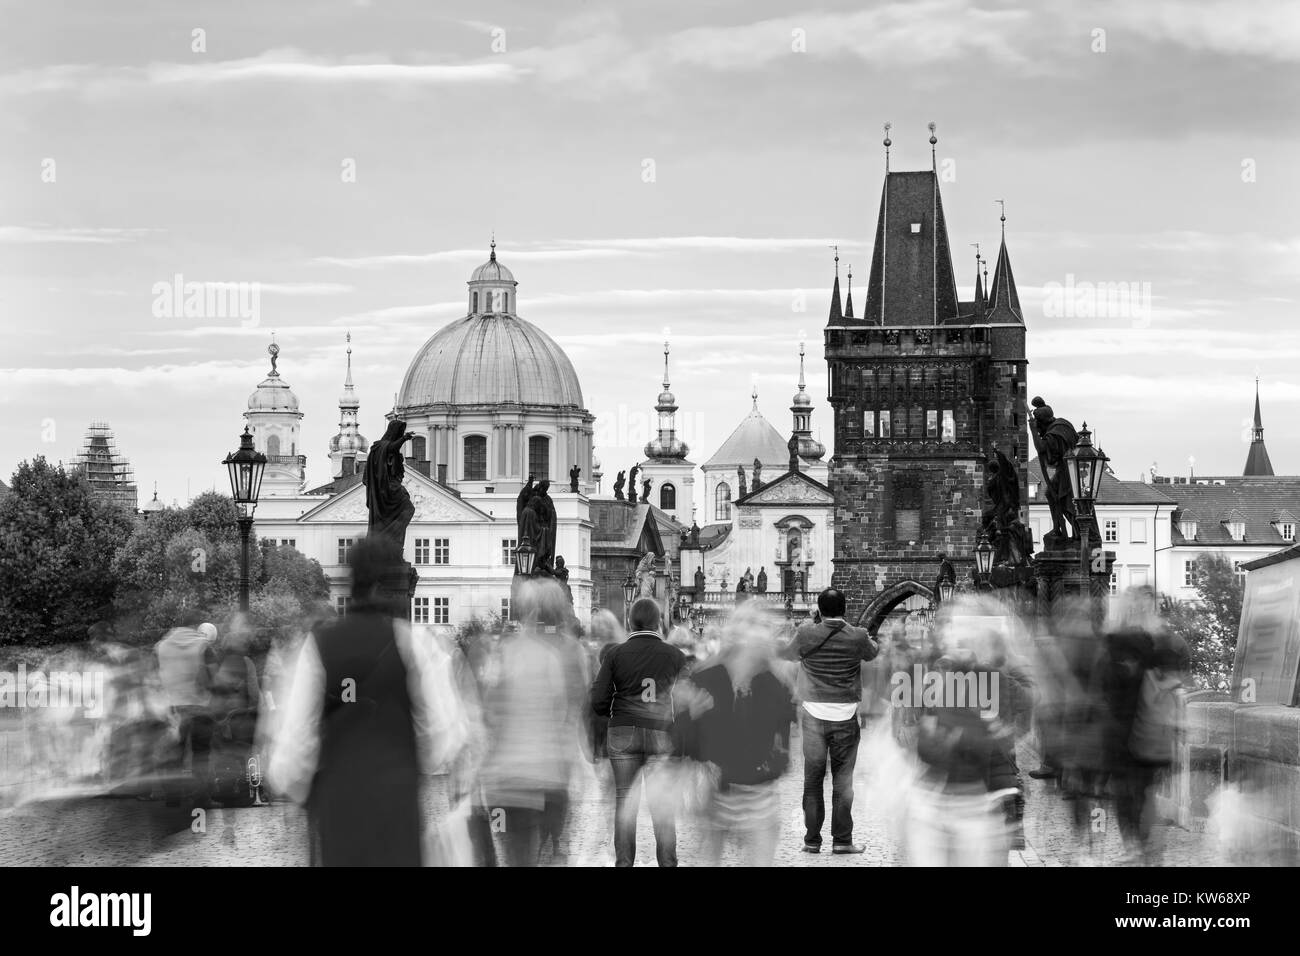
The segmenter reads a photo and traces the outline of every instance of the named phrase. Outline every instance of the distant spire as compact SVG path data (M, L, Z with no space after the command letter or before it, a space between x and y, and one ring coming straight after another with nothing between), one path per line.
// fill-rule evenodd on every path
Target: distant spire
M849 264L847 272L848 286L844 314L844 318L849 319L854 319L852 296L852 268Z
M805 344L801 340L799 352L799 373L798 388L801 393L806 390L804 369L805 349Z
M490 248L490 262L495 262L495 240L494 229L491 235Z
M931 134L929 140L932 150L932 170L937 171L936 147L937 143L937 138L935 134L936 128L936 123L932 121L928 124L928 128Z
M663 385L666 392L670 388L669 371L669 354L670 350L669 343L666 339L664 345L664 374Z
M976 282L974 296L974 304L975 316L978 318L983 318L986 308L986 304L983 286L981 282L980 271L981 260L980 256L979 243L972 243L976 250Z
M347 365L345 381L345 388L353 388L351 368L351 357L352 353L351 344L351 334L349 329L346 336L347 344Z
M885 135L883 142L885 149L885 170L888 175L889 169L889 151L892 144L890 137L891 123L887 122L883 126Z
M1264 442L1259 390L1259 381L1257 376L1252 438L1247 460L1242 475L1248 477L1267 476L1274 476L1274 471Z
M841 302L839 285L838 264L839 260L838 251L838 245L831 246L835 251L835 275L832 292L832 298L829 315L828 324L835 324L842 320L843 316L841 308Z

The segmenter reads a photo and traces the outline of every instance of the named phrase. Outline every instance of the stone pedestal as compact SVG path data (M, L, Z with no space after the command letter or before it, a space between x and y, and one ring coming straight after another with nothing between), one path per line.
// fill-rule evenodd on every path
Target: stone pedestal
M379 589L380 598L389 608L391 613L396 617L411 618L411 602L415 594L419 575L410 563L403 561L388 574Z
M1041 623L1050 620L1057 606L1063 599L1083 597L1090 599L1094 629L1100 631L1105 622L1111 574L1116 557L1114 551L1097 551L1089 558L1086 568L1082 565L1077 541L1073 547L1065 547L1041 552L1034 557L1033 570L1036 586L1036 615Z

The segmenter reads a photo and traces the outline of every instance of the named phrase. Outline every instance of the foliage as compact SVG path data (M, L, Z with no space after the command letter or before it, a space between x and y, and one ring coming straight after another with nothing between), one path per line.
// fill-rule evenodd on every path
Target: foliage
M132 516L124 506L96 497L82 475L40 457L20 463L11 480L11 493L0 499L0 642L31 645L83 640L89 626L109 613L115 597L115 580L106 557L131 534Z
M1244 590L1228 560L1219 554L1206 554L1200 556L1193 565L1194 583L1198 597L1193 601L1182 601L1166 598L1162 606L1162 614L1171 632L1186 640L1191 656L1191 682L1199 689L1229 691L1238 634Z

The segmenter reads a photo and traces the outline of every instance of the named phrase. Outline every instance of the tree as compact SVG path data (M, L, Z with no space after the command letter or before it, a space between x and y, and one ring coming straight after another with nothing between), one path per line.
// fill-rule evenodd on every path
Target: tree
M120 580L117 608L133 628L151 634L175 625L190 611L214 622L225 621L237 607L241 542L238 527L238 510L230 497L211 492L198 495L186 509L169 509L156 513L133 539L114 556L113 567ZM325 610L330 586L319 563L290 548L277 548L265 542L259 547L250 546L250 610L257 627L282 629Z
M1244 590L1231 563L1220 554L1202 554L1193 565L1193 580L1197 594L1196 601L1165 600L1162 613L1171 632L1182 637L1187 643L1191 657L1191 678L1197 688L1229 692L1240 621Z
M95 496L83 476L39 457L20 463L11 480L11 493L0 500L0 643L39 644L85 639L87 627L111 613L116 583L109 562L103 559L132 535L133 517L124 506Z

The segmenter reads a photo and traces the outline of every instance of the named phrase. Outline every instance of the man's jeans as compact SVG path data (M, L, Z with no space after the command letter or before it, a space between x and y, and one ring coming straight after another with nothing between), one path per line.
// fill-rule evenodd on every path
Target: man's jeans
M815 718L800 706L800 720L804 766L803 807L806 827L805 844L818 846L822 844L821 830L825 818L824 781L829 757L832 780L832 809L831 832L834 845L852 844L853 830L852 808L853 796L853 776L862 729L856 717L844 721L827 721Z
M672 752L672 740L669 732L632 726L611 726L607 733L607 749L613 772L616 796L614 837L617 867L632 867L635 861L637 818L640 801L640 786L643 768L647 795L656 843L657 860L660 867L677 867L674 788L665 771Z

